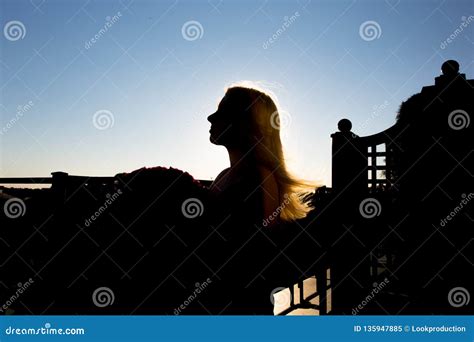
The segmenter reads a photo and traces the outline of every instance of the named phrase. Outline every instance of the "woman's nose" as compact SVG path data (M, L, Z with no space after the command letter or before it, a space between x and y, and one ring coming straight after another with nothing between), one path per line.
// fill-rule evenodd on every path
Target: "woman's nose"
M216 113L212 113L214 114L209 115L207 119L210 123L213 123Z

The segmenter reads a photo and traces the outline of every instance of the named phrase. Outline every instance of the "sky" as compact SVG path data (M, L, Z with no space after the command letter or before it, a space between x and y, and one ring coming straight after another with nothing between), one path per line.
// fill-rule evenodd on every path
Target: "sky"
M336 132L339 119L348 118L353 122L353 132L361 136L377 133L393 125L399 105L425 85L432 85L444 60L456 59L469 79L474 76L474 1L389 1L245 1L213 0L208 1L94 0L0 0L0 145L0 177L44 177L55 171L63 171L73 175L110 176L148 166L170 166L187 171L197 179L212 179L229 164L225 149L210 143L207 116L214 112L227 86L249 80L277 96L282 118L282 138L289 167L297 176L331 185L331 133Z

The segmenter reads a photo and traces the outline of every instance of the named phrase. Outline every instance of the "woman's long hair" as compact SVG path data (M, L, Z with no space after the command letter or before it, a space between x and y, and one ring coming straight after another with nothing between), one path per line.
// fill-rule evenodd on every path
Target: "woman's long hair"
M291 221L304 218L312 208L308 202L303 199L304 194L314 190L314 184L293 177L287 169L284 158L283 149L280 137L280 115L274 100L267 94L262 91L252 88L241 86L233 86L227 89L226 96L237 100L239 104L244 104L244 107L239 106L245 116L241 122L245 131L250 133L246 136L247 138L248 148L258 166L262 166L268 169L273 175L278 186L280 219L283 221Z

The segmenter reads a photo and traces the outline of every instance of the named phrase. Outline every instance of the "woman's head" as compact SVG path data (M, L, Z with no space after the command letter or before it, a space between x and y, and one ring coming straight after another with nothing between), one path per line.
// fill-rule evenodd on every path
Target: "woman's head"
M207 118L211 122L210 139L212 143L224 146L228 149L238 150L254 163L256 167L263 167L271 172L277 183L281 207L279 207L281 219L287 221L305 217L311 208L300 198L299 193L303 191L308 191L311 185L292 177L286 168L280 136L280 119L278 110L274 100L267 94L257 89L239 86L228 88L224 97L219 104L217 111Z
M218 145L222 145L228 148L236 148L244 150L251 149L259 139L263 138L264 133L268 134L278 134L265 128L271 122L266 117L277 110L275 105L268 95L255 89L242 87L232 87L227 89L226 94L220 102L217 111L207 118L211 123L210 138L211 142Z

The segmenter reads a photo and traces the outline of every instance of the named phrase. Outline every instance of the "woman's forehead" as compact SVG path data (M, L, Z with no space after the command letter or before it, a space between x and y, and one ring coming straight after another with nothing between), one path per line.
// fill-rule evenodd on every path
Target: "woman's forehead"
M220 105L225 106L231 105L233 107L246 107L246 103L247 105L249 101L248 95L241 91L234 89L229 89L221 100Z
M228 108L232 108L234 109L240 105L241 105L240 101L233 96L228 94L226 94L221 100L219 104L219 108L221 109Z

